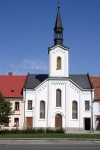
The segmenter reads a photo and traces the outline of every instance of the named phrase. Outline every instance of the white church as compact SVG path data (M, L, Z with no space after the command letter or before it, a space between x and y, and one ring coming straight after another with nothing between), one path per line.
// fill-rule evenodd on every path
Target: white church
M47 74L28 74L27 77L24 87L23 91L23 95L25 103L24 114L24 122L26 129L27 127L40 128L46 128L57 129L62 128L67 131L75 131L91 130L91 132L94 127L93 118L93 109L92 111L93 105L94 89L91 83L90 79L89 74L69 74L69 47L63 45L63 28L60 13L60 7L58 7L57 15L54 30L54 45L48 48L49 62L49 73Z

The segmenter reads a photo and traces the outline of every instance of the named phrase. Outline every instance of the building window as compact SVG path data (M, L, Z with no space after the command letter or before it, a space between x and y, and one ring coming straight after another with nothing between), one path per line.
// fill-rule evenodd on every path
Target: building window
M45 119L45 102L44 101L40 101L40 119Z
M62 90L58 89L56 91L56 107L61 107L61 91Z
M19 127L19 118L14 118L14 125L15 127Z
M78 102L74 101L72 103L72 119L77 119L77 103Z
M19 102L15 102L15 110L19 110Z
M28 100L28 110L32 110L32 100Z
M57 57L57 70L60 70L61 68L61 57Z
M89 101L85 101L85 110L89 110Z

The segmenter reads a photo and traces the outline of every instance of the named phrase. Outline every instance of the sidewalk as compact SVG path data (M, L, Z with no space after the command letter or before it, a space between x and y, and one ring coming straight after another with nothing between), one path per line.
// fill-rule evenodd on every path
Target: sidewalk
M100 131L92 131L94 132L86 131L66 131L65 134L100 134Z
M0 145L33 145L44 144L42 145L51 144L59 144L57 145L61 144L65 144L68 145L68 144L72 145L77 144L83 145L90 144L90 145L95 144L99 144L100 146L100 140L93 139L95 140L90 139L86 140L76 139L30 139L32 140L28 139L20 139L22 140L18 139L16 140L12 139L14 140L8 139L10 140L6 139L4 140L0 140Z

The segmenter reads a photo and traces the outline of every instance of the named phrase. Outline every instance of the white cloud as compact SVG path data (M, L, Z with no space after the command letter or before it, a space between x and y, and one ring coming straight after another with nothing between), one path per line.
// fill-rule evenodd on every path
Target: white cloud
M35 71L42 71L47 72L48 70L48 64L43 62L44 61L39 60L35 60L35 61L29 59L25 59L27 60L24 60L20 63L19 64L15 64L13 63L9 65L11 70L13 70L13 74L28 74L26 73L31 72L35 73Z

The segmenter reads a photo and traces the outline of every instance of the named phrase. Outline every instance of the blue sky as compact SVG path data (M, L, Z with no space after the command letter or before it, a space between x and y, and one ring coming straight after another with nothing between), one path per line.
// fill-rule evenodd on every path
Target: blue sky
M57 10L57 4L58 0L0 0L0 74L6 74L9 72L13 72L13 74L21 74L34 73L32 74L39 73L48 73L48 47L53 45L54 34L53 30L56 18ZM60 0L60 11L63 25L64 29L63 36L64 34L64 45L70 47L69 56L69 74L84 74L88 73L95 76L100 76L100 0Z

